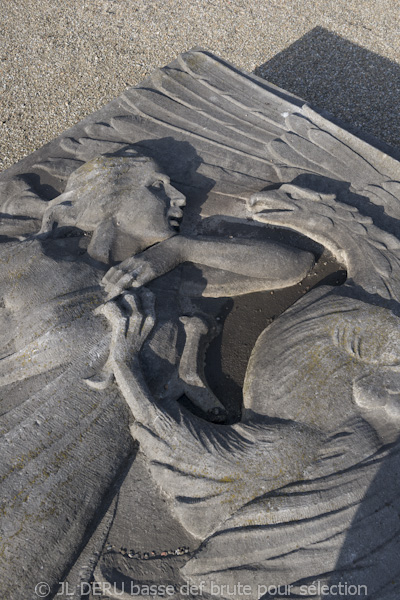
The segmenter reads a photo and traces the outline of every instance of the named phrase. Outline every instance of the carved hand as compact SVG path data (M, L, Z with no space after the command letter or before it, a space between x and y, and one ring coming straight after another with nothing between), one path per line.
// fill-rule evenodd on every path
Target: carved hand
M120 301L110 301L102 305L98 310L102 314L107 317L112 327L112 334L109 357L107 362L112 366L116 362L121 362L128 363L134 356L138 354L144 342L153 328L155 320L154 307L154 296L149 290L143 289L137 294L127 292L123 296Z
M117 364L128 363L137 356L144 342L147 338L155 323L154 296L149 290L143 289L137 294L126 292L121 299L107 302L96 309L96 314L102 314L110 321L112 332L109 355L99 377L92 378L85 380L89 387L96 389L105 389L112 381L114 377L114 371Z
M140 254L130 257L119 264L113 267L107 272L102 281L109 299L113 298L119 295L123 290L131 287L136 288L140 287L171 270L182 261L180 236L173 237L153 246Z
M134 256L127 259L118 265L112 268L107 272L102 281L109 298L113 298L121 294L123 290L132 287L136 288L144 285L159 276L155 267L145 254L138 256Z

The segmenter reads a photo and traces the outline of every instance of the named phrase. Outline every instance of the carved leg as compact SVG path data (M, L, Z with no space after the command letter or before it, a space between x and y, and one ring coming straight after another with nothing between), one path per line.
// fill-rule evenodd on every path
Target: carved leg
M184 325L186 336L186 341L180 362L179 369L179 377L183 384L183 390L186 396L197 406L210 416L213 421L223 422L226 419L227 413L223 405L210 389L205 381L204 372L204 356L206 337L209 332L209 329L204 319L198 316L189 317L184 316L179 319Z

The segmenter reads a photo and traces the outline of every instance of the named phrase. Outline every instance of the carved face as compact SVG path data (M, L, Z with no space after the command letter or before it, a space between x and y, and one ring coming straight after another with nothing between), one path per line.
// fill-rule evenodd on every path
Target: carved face
M56 220L59 225L72 225L89 232L93 232L93 238L88 250L93 257L105 263L120 261L174 235L186 201L184 196L170 184L169 178L159 170L155 162L146 157L136 156L99 157L90 161L78 169L70 176L64 193L52 202L43 219L42 231L50 230Z

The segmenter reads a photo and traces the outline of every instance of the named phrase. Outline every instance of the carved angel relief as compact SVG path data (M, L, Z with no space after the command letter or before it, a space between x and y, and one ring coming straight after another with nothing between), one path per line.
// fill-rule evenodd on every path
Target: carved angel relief
M398 551L398 491L395 482L399 467L397 439L400 426L399 245L398 219L400 192L396 162L299 105L203 52L193 52L179 58L175 66L156 73L148 86L128 91L119 102L127 114L84 125L84 135L57 140L61 157L49 156L32 167L53 181L66 181L61 193L46 202L26 172L6 178L0 184L5 239L1 253L3 344L0 374L4 405L2 421L3 536L1 558L7 599L31 593L39 579L49 581L54 593L75 560L124 462L133 454L135 442L173 517L198 545L181 566L180 577L212 595L212 584L218 585L222 599L239 583L250 586L252 598L266 597L266 581L290 588L288 598L303 595L302 586L317 580L327 585L365 582L369 598L391 599L388 587L400 570L393 562L380 571L381 558ZM213 393L204 375L204 346L217 327L214 319L199 308L198 298L222 298L288 287L302 281L318 259L317 247L326 249L347 268L348 279L340 288L323 285L309 291L262 332L250 356L243 389L243 411L234 423L224 402ZM304 235L303 249L268 237L273 226ZM165 152L162 141L167 131L183 144L193 144L195 154ZM374 479L389 469L384 489L375 490ZM194 412L181 405L182 395L191 400ZM14 564L25 565L16 585ZM197 280L184 269L195 264ZM91 575L105 576L94 564ZM262 103L269 97L270 114ZM386 524L372 537L381 520ZM228 91L221 93L221 76Z

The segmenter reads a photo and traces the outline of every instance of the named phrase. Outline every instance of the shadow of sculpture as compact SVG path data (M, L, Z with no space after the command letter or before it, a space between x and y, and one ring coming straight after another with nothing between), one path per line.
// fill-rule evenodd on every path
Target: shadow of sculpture
M400 555L400 460L399 437L385 458L381 461L381 465L357 511L345 537L334 571L328 582L330 592L326 596L327 600L333 600L338 597L338 592L342 590L341 598L361 597L398 598L398 585L400 574L400 565L398 559Z
M354 131L357 135L398 159L400 155L400 121L399 112L393 105L393 88L400 88L400 66L392 61L366 49L322 27L316 27L268 61L256 68L255 73L274 84L299 96L318 109L322 109ZM384 144L372 139L367 133L394 147L390 149Z

